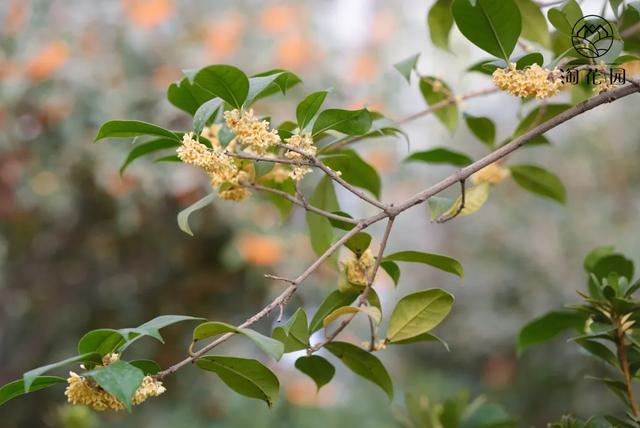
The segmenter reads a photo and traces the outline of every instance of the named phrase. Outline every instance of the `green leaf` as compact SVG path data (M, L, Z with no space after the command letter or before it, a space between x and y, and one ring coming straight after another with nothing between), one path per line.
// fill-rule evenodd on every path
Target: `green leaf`
M522 18L522 36L527 40L538 43L547 48L550 46L550 37L546 19L539 6L533 0L516 0L516 3L520 10Z
M284 352L286 353L304 349L309 346L309 337L310 335L307 318L306 314L302 308L299 308L290 319L284 325L275 327L271 335L274 339L278 340L284 344Z
M278 398L279 390L279 382L276 376L270 370L257 360L222 356L206 356L197 360L196 364L202 369L216 373L225 384L230 388L241 395L265 401L270 408Z
M582 18L583 13L578 3L574 0L568 0L562 8L552 8L547 12L547 16L552 25L559 31L567 35L572 35L572 28L578 20Z
M427 201L429 207L431 220L434 221L444 217L444 214L452 208L454 201L450 200L452 199L436 196L431 196Z
M329 91L318 91L310 94L299 103L296 109L297 126L302 130L310 123L322 105Z
M335 356L341 360L344 364L356 374L372 382L377 385L386 393L390 400L393 399L393 385L388 373L379 359L370 353L352 344L338 341L334 341L326 344L324 347Z
M363 307L348 306L344 306L336 309L328 315L323 321L323 325L326 329L332 322L336 320L342 316L350 314L356 314L360 312L364 313L368 316L378 325L381 323L382 315L379 309L373 306Z
M97 353L92 352L73 357L31 370L23 374L24 388L24 393L30 392L35 379L47 372L52 370L69 364L76 363L98 364L102 364L101 356Z
M634 266L633 261L620 254L609 254L598 259L590 272L594 274L599 279L608 278L611 273L615 272L618 276L626 278L628 282L632 282L634 271Z
M212 65L199 70L194 77L194 82L201 87L225 101L232 106L240 109L247 98L249 91L249 80L245 74L239 69L233 66L227 65Z
M419 161L427 163L442 164L446 164L460 167L468 165L472 163L472 159L463 153L442 147L437 147L426 151L416 152L410 155L405 161Z
M338 229L348 231L354 228L355 224L345 222L340 220L330 219L329 220L332 226ZM352 218L353 218L351 215L345 212L341 211L336 211L332 213L343 217Z
M343 306L347 306L351 304L359 294L358 292L344 293L338 290L335 290L330 293L320 305L313 317L310 323L309 329L310 333L313 333L322 327L322 323L325 318L328 315L336 309Z
M105 138L124 138L148 135L167 138L176 141L180 141L179 137L174 133L156 125L140 121L130 120L113 120L105 123L101 126L94 141L98 141Z
M168 88L167 93L167 99L176 107L192 115L194 115L200 105L214 97L214 95L197 86L193 85L189 78L186 77L176 83L172 83Z
M331 245L333 241L333 229L328 219L312 212L307 212L306 215L307 224L309 229L311 245L317 255L323 254ZM312 195L309 199L310 204L326 211L335 211L339 209L338 203L332 181L327 175L321 179Z
M400 345L417 343L422 342L431 342L436 341L441 343L447 351L450 351L449 344L439 337L433 334L429 333L424 333L416 336L401 340L397 340L389 343L395 345Z
M419 87L422 95L428 105L432 106L450 99L453 95L449 86L437 78L429 76L425 76L420 80ZM457 103L452 102L448 105L433 112L436 118L442 122L452 134L455 130L458 122L458 110ZM439 87L434 88L434 84L437 80Z
M335 367L324 358L316 355L312 355L308 356L303 356L297 359L294 366L303 373L310 377L315 383L318 391L325 385L331 381L335 373Z
M476 117L465 113L463 116L467 125L473 134L483 143L491 149L493 149L495 145L496 128L492 120L486 117Z
M580 338L573 340L581 347L594 356L608 363L614 367L618 367L618 362L617 358L613 352L603 344L595 340L586 338Z
M376 170L359 156L354 150L342 150L339 154L323 156L321 159L323 163L333 169L342 173L341 177L348 183L366 190L372 193L376 198L380 198L381 186L381 180Z
M271 74L253 77L249 78L249 89L247 97L244 103L246 106L250 106L254 102L261 97L262 94L269 92L274 93L269 91L271 86L278 88L276 81L286 73L285 71L276 71ZM280 88L284 93L287 88Z
M408 83L410 83L410 79L412 71L416 69L417 63L421 53L417 53L393 65L396 70L403 76Z
M78 342L78 354L97 353L102 357L114 351L119 346L127 340L127 339L120 331L111 329L98 329L86 333Z
M522 17L519 9L513 0L476 0L475 6L468 0L454 0L451 10L455 21L459 29L466 38L474 44L487 52L508 62L511 54L515 47L521 32Z
M298 76L291 72L281 69L272 69L252 76L252 78L268 77L270 76L277 75L274 81L256 95L254 102L265 97L281 92L282 94L286 94L287 90L303 81ZM244 103L248 106L248 100Z
M530 130L556 116L572 106L568 104L549 104L547 105L543 105L534 109L521 121L513 135L514 138L524 134Z
M223 102L220 98L214 98L200 105L195 113L193 119L193 125L194 131L196 135L200 135L201 131L217 110L222 106Z
M129 364L141 370L146 375L155 375L161 371L161 367L156 361L147 359L141 359L137 360L129 361Z
M565 203L566 199L566 191L562 182L557 176L542 168L534 165L515 165L510 167L511 173L514 180L518 184L523 188L531 192L554 200L560 203Z
M147 154L161 150L178 147L181 144L174 139L161 138L136 145L129 153L125 161L120 169L120 175L122 175L127 167L135 160Z
M390 342L406 340L427 333L444 320L450 311L454 301L454 297L449 293L441 289L436 288L422 291L408 295L401 299L397 304L390 318L387 334L387 340Z
M590 251L585 258L583 264L585 271L589 273L592 272L599 260L606 256L613 254L614 250L614 246L600 246Z
M461 278L464 278L464 271L462 265L456 259L441 255L416 251L402 251L384 257L383 261L394 261L407 262L422 263L453 274Z
M143 371L124 361L117 361L108 365L83 373L83 376L89 376L93 378L97 384L110 394L122 402L129 411L131 411L133 396L142 383L144 376Z
M364 134L371 128L372 122L372 118L370 113L367 109L353 110L328 109L321 112L318 116L313 126L312 134L315 136L329 130L334 130L347 135L360 135Z
M371 242L371 236L367 233L363 232L359 232L348 240L344 245L355 254L358 258L368 249Z
M392 261L382 261L380 265L381 268L385 270L386 273L390 276L393 281L395 286L397 286L400 278L400 269L398 265L394 262Z
M283 343L275 339L263 335L251 329L237 327L221 322L206 322L197 326L193 332L193 343L210 337L225 333L233 332L241 334L252 340L261 350L276 360L280 360L284 352L284 347Z
M205 207L211 204L215 197L215 194L211 193L178 213L177 218L178 225L181 230L189 235L193 236L194 235L190 227L189 222L189 218L192 213Z
M488 198L490 189L490 183L484 182L465 190L465 204L461 211L458 214L458 211L462 202L462 197L458 195L458 197L446 212L441 215L442 218L447 218L456 214L460 217L470 215L478 211L484 204Z
M587 317L585 314L575 312L561 311L552 311L545 315L530 322L522 328L518 337L518 353L522 353L526 349L531 346L549 341L570 328L580 332L584 327Z
M15 397L25 394L26 389L24 385L24 381L21 379L10 382L4 385L0 388L0 406ZM62 383L68 383L65 378L54 376L39 376L33 379L30 389L30 392L32 392Z
M444 50L449 50L449 35L454 22L451 10L451 5L453 0L437 0L428 12L427 22L431 40L434 45Z

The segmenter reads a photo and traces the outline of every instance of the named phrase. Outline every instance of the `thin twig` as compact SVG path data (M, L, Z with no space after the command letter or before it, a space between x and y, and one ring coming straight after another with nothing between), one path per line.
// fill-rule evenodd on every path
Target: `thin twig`
M618 324L616 333L616 342L621 371L623 375L627 396L633 415L637 419L640 415L640 411L635 399L629 364L625 348L625 333L622 324L618 318L617 322Z
M358 197L368 203L382 210L386 210L387 208L384 204L369 196L364 192L350 184L340 177L340 175L326 165L318 158L303 151L296 147L279 142L278 146L299 154L307 158L312 165L319 168L333 180Z
M309 204L306 200L294 197L287 192L253 183L247 183L243 186L261 191L274 194L279 196L303 208L308 211L318 214L327 218L352 224L357 224L359 220L343 216L326 211Z
M445 218L440 218L436 220L436 223L444 223L449 221L455 218L461 213L465 206L466 199L465 182L467 180L461 180L460 183L461 198L461 202L455 213Z

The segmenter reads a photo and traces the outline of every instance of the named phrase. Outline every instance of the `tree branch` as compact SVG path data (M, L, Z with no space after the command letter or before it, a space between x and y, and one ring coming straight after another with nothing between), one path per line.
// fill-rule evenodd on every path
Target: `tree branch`
M240 325L241 328L249 327L264 318L276 308L285 305L303 281L309 276L328 258L333 254L351 237L375 223L386 218L389 219L381 245L372 276L360 296L358 304L361 305L365 303L374 278L382 260L383 254L395 217L401 213L448 188L456 183L464 180L477 171L503 158L533 139L571 119L596 107L625 97L640 91L640 82L631 79L631 84L609 92L602 93L571 108L541 124L486 156L411 197L407 200L397 205L389 205L386 210L365 219L359 221L357 225L339 239L300 275L277 297L260 311ZM157 374L156 378L162 378L193 362L215 347L232 337L235 333L226 333L190 356ZM308 350L318 350L318 344Z

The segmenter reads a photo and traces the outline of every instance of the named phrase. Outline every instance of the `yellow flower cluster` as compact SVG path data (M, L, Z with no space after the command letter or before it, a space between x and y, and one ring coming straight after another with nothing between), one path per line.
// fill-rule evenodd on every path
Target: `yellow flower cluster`
M492 163L481 169L472 175L471 179L474 184L486 183L493 184L498 184L510 175L510 170L507 168L501 166L496 163Z
M211 177L211 185L214 189L219 188L219 196L224 199L239 201L244 199L251 194L243 185L249 181L251 177L250 173L240 168L240 162L229 155L237 142L233 140L226 148L222 148L217 136L222 125L215 124L202 130L201 135L211 142L212 148L210 149L196 139L192 133L185 134L181 145L177 150L178 156L183 162L201 167Z
M304 153L311 156L315 156L317 152L317 148L313 144L313 140L309 132L301 134L295 134L285 140L287 144L298 149ZM299 181L308 173L312 172L312 168L308 166L298 165L299 166L294 166L289 175L294 181ZM285 155L288 159L297 160L305 160L305 157L300 153L288 150Z
M104 390L91 379L81 376L71 371L70 376L67 380L68 384L65 393L68 399L69 403L87 405L98 411L113 410L118 411L125 408L124 404L115 397ZM145 401L147 398L161 395L166 390L161 381L157 380L150 376L145 376L142 383L136 391L132 399L132 404L137 405ZM107 359L102 359L106 366L118 360L117 354L113 354Z
M263 156L269 148L279 143L280 138L276 129L269 129L269 122L265 120L260 120L255 117L252 109L247 111L235 109L224 113L224 118L228 127L234 132L237 137L239 143L247 146L250 151L259 156Z
M493 74L493 81L498 88L511 94L520 97L534 96L539 99L542 99L556 95L563 85L561 78L562 73L557 67L552 70L543 68L536 64L530 66L523 70L516 70L516 63L511 63L508 68L503 69L501 68L496 69Z
M365 286L368 284L375 262L375 258L370 249L366 249L358 259L354 257L347 260L346 265L347 280L351 283L356 285Z
M602 78L597 81L593 86L593 91L599 94L617 89L617 85L610 82L610 80L606 78Z

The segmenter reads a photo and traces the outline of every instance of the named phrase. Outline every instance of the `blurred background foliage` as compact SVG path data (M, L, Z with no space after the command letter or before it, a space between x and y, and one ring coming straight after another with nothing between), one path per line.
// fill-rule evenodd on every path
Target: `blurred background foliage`
M282 222L275 207L258 198L239 205L223 201L193 217L194 239L176 229L175 214L205 194L207 180L191 167L140 161L120 177L117 172L130 143L92 144L98 125L114 117L145 120L173 128L188 128L188 117L165 101L164 89L186 69L214 63L230 63L254 73L276 67L291 69L302 77L305 84L293 92L296 96L258 103L258 112L281 120L292 117L296 101L310 91L333 87L331 102L342 108L371 107L397 119L425 108L415 84L410 88L390 65L421 51L420 70L444 78L457 93L491 85L485 76L464 74L463 69L484 56L453 30L452 54L436 50L429 41L424 21L431 0L202 1L190 0L2 0L0 12L0 385L19 377L23 371L71 354L78 337L92 328L135 326L159 314L191 314L238 324L283 287L262 278L267 271L284 275L299 272L313 260L301 212ZM169 392L127 414L95 414L84 408L66 406L61 387L20 398L0 408L2 427L219 427L410 426L411 408L453 397L463 388L499 403L524 426L541 426L569 411L584 416L620 410L601 385L583 378L601 369L562 341L515 356L517 330L528 320L571 299L585 281L581 266L583 255L596 245L615 244L624 254L640 254L637 233L640 225L637 100L633 98L589 113L549 134L553 146L526 149L514 155L518 161L543 164L563 178L569 192L566 208L532 196L509 184L498 187L478 214L441 225L430 224L425 206L413 209L399 221L388 250L412 248L449 254L463 262L467 274L463 286L445 274L417 266L403 266L402 292L434 286L447 288L457 296L452 315L437 332L451 345L451 353L434 345L415 345L388 350L382 356L396 382L397 400L391 406L376 388L344 371L317 395L313 383L294 371L290 357L273 367L282 379L284 395L274 410L231 393L212 376L187 369L165 381ZM403 142L379 139L357 144L364 157L382 172L384 200L400 200L448 173L446 168L400 163L408 152ZM452 135L431 116L407 125L412 151L445 144L479 155L484 151L463 125ZM490 116L500 124L498 139L510 134L522 113L519 101L503 94L471 101L465 107L473 114ZM189 327L177 325L168 330L166 347L148 341L145 351L166 366L185 355ZM335 275L328 269L312 276L296 299L311 310L334 285ZM387 310L398 297L387 277L378 289ZM354 215L362 214L359 203L339 193L343 207ZM366 331L361 324L344 337L359 342ZM227 345L247 354L253 349L236 339ZM597 12L597 2L584 1L583 10Z

